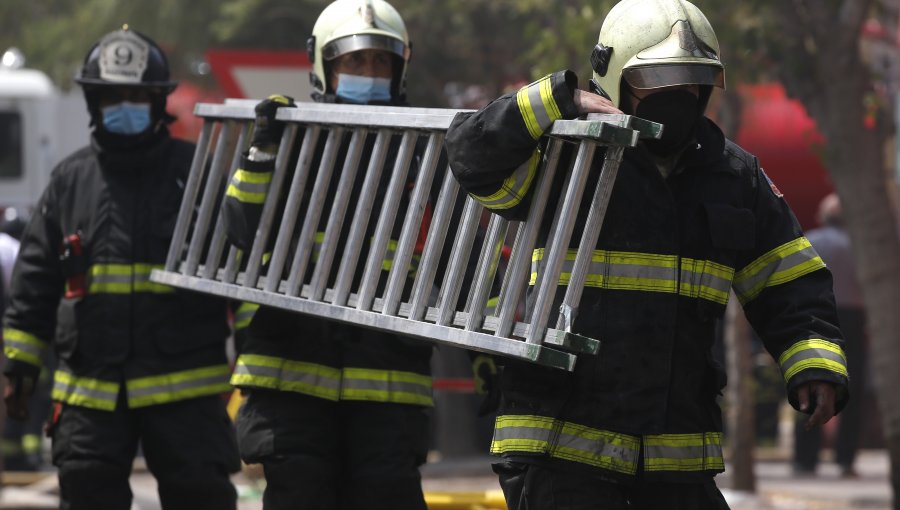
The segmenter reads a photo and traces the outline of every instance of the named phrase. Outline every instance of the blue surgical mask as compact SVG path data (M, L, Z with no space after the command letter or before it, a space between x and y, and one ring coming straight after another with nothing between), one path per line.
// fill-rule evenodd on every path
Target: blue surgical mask
M147 130L150 125L150 105L147 103L134 103L125 101L120 103L105 107L101 109L103 120L103 125L106 130L112 133L122 135L134 135L142 133Z
M367 104L371 102L388 102L391 100L390 89L391 80L387 78L382 78L370 77L346 74L338 74L338 86L335 94L345 102L357 104Z

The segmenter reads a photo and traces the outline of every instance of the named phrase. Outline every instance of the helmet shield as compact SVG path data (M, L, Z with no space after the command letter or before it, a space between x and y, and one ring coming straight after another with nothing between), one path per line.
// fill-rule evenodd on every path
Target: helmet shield
M326 60L332 60L342 55L353 52L367 49L382 50L387 51L405 60L409 57L409 49L403 42L393 37L375 34L355 34L335 40L322 47L322 57Z
M636 89L653 89L676 85L687 85L694 84L715 86L721 88L725 88L724 77L724 72L722 68L705 65L675 64L660 64L624 69L622 75L628 85Z

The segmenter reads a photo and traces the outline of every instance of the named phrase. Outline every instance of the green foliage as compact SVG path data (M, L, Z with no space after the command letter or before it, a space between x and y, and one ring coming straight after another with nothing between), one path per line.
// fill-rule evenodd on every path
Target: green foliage
M181 80L190 77L192 66L208 48L305 49L305 42L319 13L330 0L83 0L5 0L0 3L0 49L15 45L25 53L29 66L43 70L61 87L69 87L89 47L102 35L126 23L154 38L169 54L174 75ZM416 105L444 106L444 86L452 82L483 85L488 96L494 96L519 83L531 81L557 69L571 68L579 75L581 87L585 87L591 73L588 60L604 17L616 0L393 0L393 4L404 14L413 42L413 58L408 75L411 100ZM802 60L788 58L783 31L777 21L781 2L774 0L695 0L716 27L730 84L773 77L787 66L804 65Z

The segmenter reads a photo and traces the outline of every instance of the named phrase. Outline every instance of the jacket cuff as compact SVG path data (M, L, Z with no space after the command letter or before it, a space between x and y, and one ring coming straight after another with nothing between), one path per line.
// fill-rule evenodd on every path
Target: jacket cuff
M815 369L809 369L797 374L788 381L787 388L788 401L794 409L799 411L800 406L798 395L798 388L804 384L815 381L821 381L830 383L834 386L835 392L835 414L839 413L845 406L849 399L849 379L842 375L829 370Z
M521 117L530 136L535 140L541 137L548 128L558 119L568 119L577 117L578 113L574 103L574 89L577 84L577 77L570 71L561 71L546 76L520 89L515 96Z
M563 119L571 120L579 117L580 115L574 100L575 91L578 87L578 77L573 71L568 70L558 72L553 74L553 94Z

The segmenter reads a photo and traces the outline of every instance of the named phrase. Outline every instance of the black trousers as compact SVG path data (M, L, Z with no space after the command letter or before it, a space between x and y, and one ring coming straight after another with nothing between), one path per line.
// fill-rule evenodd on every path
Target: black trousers
M838 313L841 329L845 337L845 350L850 378L850 398L845 407L837 417L838 424L834 447L836 463L845 469L852 468L857 452L860 438L864 385L863 378L865 351L864 347L865 337L865 315L862 309L839 308ZM814 470L819 460L819 454L822 444L822 428L806 431L803 427L808 415L798 413L795 428L794 464L796 468L809 471Z
M136 409L126 409L122 398L115 412L63 405L52 429L53 462L58 468L61 510L129 510L133 500L128 480L139 443L149 469L156 479L162 507L167 510L227 510L236 508L237 493L228 475L240 469L235 433L220 396L210 396Z
M267 484L263 498L264 510L300 510L381 509L426 510L418 467L425 461L428 445L428 414L425 408L411 405L348 401L335 402L290 392L251 390L238 415L237 428L242 458L248 463L262 463Z
M728 505L712 479L703 483L668 483L639 481L633 486L571 472L566 472L542 466L508 461L504 461L493 465L498 476L509 510L728 510Z

